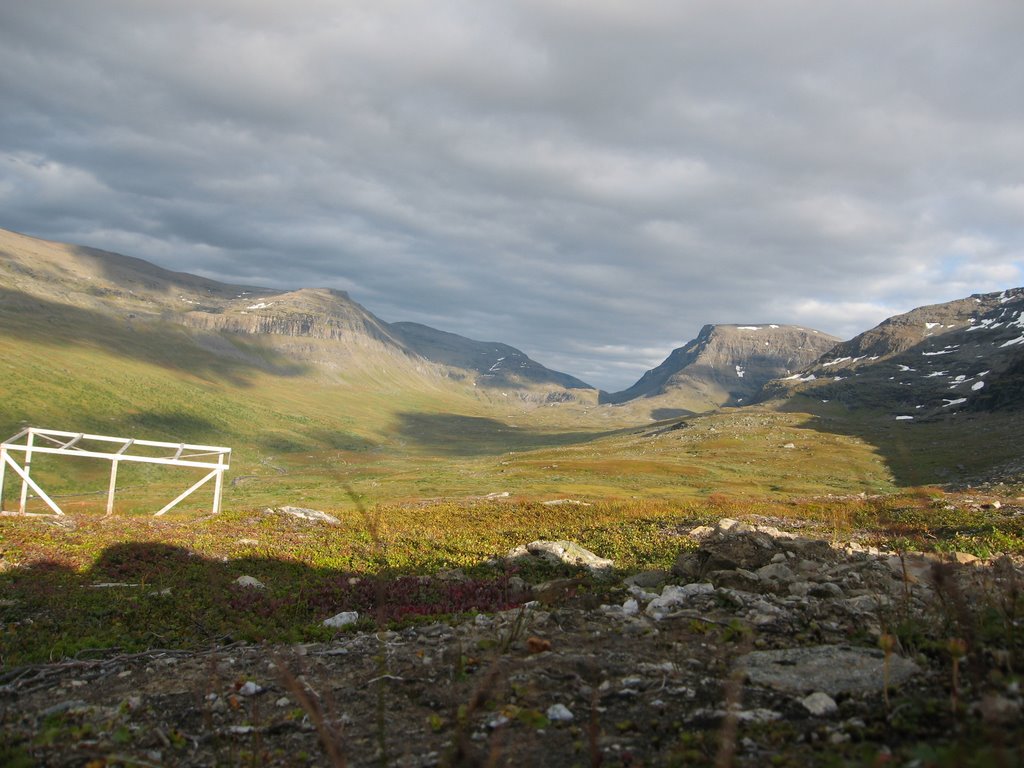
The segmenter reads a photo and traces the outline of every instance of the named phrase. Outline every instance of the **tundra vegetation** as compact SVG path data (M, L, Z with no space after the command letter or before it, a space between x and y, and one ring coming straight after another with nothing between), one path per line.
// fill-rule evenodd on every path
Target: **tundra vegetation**
M0 433L7 438L25 425L232 447L223 513L211 516L208 488L158 520L151 515L199 477L158 466L121 466L114 515L104 515L108 463L37 455L31 473L68 513L64 518L0 517L0 764L482 765L1020 765L1024 518L1019 409L939 411L904 423L883 407L854 408L805 390L771 403L653 421L640 404L598 405L595 397L550 398L532 386L482 386L421 371L370 346L362 358L327 364L324 339L276 339L187 329L159 314L131 318L9 292L0 304ZM843 645L881 658L885 680L873 691L801 701L749 685L736 661L747 652ZM781 584L790 556L780 548L769 565L736 560L705 573L681 567L688 552L715 560L692 530L729 518L834 544L827 558L808 559L809 580ZM506 556L513 548L536 540L571 541L614 562L610 573ZM695 602L664 616L650 607L682 595ZM333 521L301 519L280 510L287 506L319 510ZM923 670L914 683L895 682L904 660ZM323 624L341 613L354 615L344 627ZM7 472L7 508L17 488ZM876 601L868 585L883 574Z

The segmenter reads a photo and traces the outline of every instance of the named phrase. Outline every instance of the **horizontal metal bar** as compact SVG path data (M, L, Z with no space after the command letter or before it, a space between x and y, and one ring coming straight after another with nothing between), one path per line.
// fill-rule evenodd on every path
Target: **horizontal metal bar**
M124 443L126 438L58 430L35 428L28 428L4 442L4 444L12 443L31 432L36 435L72 438L81 435L83 440L120 443ZM176 442L141 440L135 440L134 444L152 447L177 448L182 445L189 450L218 452L229 451L228 447L197 444L184 444Z
M13 445L3 444L3 447L10 451L30 452L34 455L39 454L48 454L78 457L88 457L104 459L175 466L205 468L209 469L218 468L228 468L227 464L215 462L207 462L144 456L125 454L90 451L78 449L67 450L60 448L51 448L34 445L30 447L23 445ZM230 449L226 449L219 456L230 455Z

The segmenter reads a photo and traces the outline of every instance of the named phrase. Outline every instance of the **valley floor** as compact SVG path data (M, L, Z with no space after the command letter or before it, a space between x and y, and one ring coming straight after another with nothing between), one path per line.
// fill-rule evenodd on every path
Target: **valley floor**
M522 569L513 583L503 569L505 592L489 611L394 622L384 621L383 605L399 598L379 586L378 619L293 642L222 637L204 647L179 647L160 633L173 623L154 606L167 599L187 613L173 592L188 590L188 568L175 577L149 562L155 578L107 553L106 576L95 566L82 583L65 572L63 584L85 612L104 610L107 622L151 621L146 648L82 647L62 660L20 664L0 674L3 738L0 761L12 765L380 765L411 766L870 765L1022 765L1020 673L1024 655L1024 560L1018 555L913 554L879 542L878 529L902 529L902 546L954 519L1016 530L1024 507L943 496L875 503L874 531L831 524L824 518L747 516L696 527L680 524L672 539L677 558L671 568L615 570L612 575ZM280 605L269 594L303 593L301 584L276 582L295 572L263 562L261 591L210 581L218 566L205 560L203 588L230 592L239 626ZM3 574L8 621L2 635L8 654L17 633L31 633L62 600L39 603L15 570ZM476 573L449 572L420 577L420 587L437 581L469 591L479 588ZM68 542L81 544L86 535L70 531ZM870 502L845 502L863 511ZM211 619L196 607L195 621ZM931 511L938 526L919 514Z

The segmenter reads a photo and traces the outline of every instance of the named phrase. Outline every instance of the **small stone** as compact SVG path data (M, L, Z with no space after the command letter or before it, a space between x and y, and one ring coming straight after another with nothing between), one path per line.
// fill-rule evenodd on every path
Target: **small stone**
M238 690L239 695L248 697L257 695L264 690L261 686L252 681L246 681Z
M487 726L489 729L494 730L509 724L510 720L506 715L499 713L490 720L488 721Z
M637 573L630 576L623 580L626 587L657 588L665 584L670 576L670 572L663 570L651 570Z
M817 691L802 699L801 703L808 711L812 715L818 717L824 717L838 712L838 706L832 697L822 691Z
M699 541L709 538L715 533L715 530L709 526L703 525L693 528L688 534L689 537Z
M254 577L248 575L244 575L235 579L234 583L242 587L248 588L265 589L265 585L260 581Z
M813 585L809 582L805 581L797 581L789 584L788 589L790 595L798 597L804 597L808 595Z
M574 714L564 705L559 702L550 706L546 712L547 719L552 722L571 722L574 718Z
M635 615L639 613L639 605L636 599L631 598L625 601L622 607L622 611L624 615L631 616Z
M279 708L284 708L290 706L290 699L286 696L281 696L275 701L275 705Z
M1021 707L1020 703L998 694L990 693L985 696L976 706L984 722L991 725L1007 726L1015 723L1021 718Z
M651 602L646 609L646 613L654 618L659 620L684 604L696 595L713 593L714 589L713 585L709 583L694 583L683 586L668 585L663 589L662 594Z
M974 564L978 562L979 558L969 553L959 551L952 553L952 557L953 561L959 564L964 565Z
M795 575L789 567L780 563L771 563L756 570L756 574L762 579L776 581L787 584L795 580Z
M788 443L781 446L785 449L795 449L796 445L793 443Z
M322 624L327 627L334 628L341 628L354 623L358 621L359 615L357 611L348 611L346 612L341 612L323 621Z
M832 582L815 583L810 589L810 595L814 597L826 599L835 599L842 598L844 594L841 588L836 584Z

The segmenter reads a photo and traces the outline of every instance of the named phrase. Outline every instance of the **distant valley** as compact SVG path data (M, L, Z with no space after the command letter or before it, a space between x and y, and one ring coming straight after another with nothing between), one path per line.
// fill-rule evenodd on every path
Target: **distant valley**
M1017 289L914 310L846 342L812 329L770 323L709 325L626 391L604 394L571 374L552 371L509 344L477 341L414 323L384 321L340 291L307 288L289 291L226 284L161 268L130 257L0 231L0 429L11 435L25 425L231 445L235 449L228 503L245 505L289 501L344 506L350 486L380 499L465 498L503 492L521 498L676 498L713 493L796 494L887 491L905 485L1001 476L1014 468L1024 365L1024 291ZM71 473L41 465L61 493L102 486L102 471L84 467ZM139 470L137 496L141 508L164 487L154 473Z

